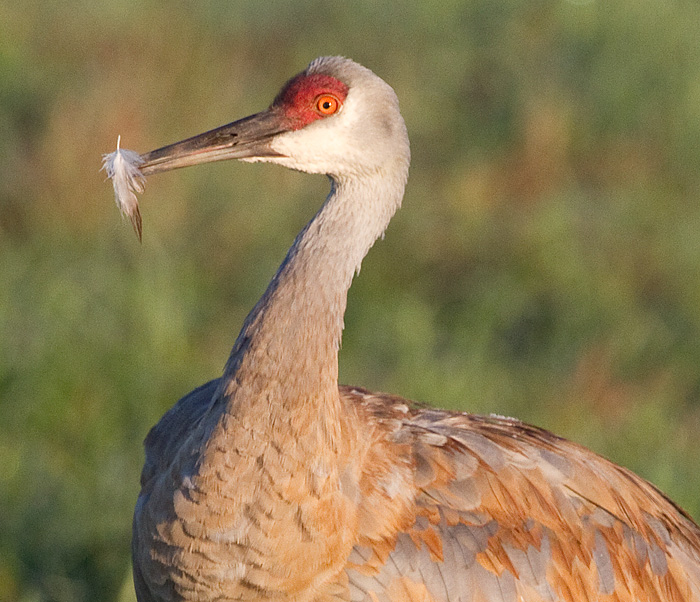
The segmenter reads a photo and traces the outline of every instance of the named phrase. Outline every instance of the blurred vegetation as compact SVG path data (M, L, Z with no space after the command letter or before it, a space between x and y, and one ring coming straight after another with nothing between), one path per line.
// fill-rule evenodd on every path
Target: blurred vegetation
M118 0L108 2L0 2L0 543L0 602L71 601L132 599L128 578L130 523L142 458L141 441L149 428L174 401L196 385L219 374L241 322L273 273L297 230L312 216L327 190L326 180L262 165L216 164L152 178L142 202L145 232L142 247L118 217L100 167L100 154L112 150L120 133L125 147L146 151L257 111L267 104L282 83L319 54L343 54L367 65L396 87L411 136L414 162L403 209L367 259L351 292L341 364L342 380L444 407L514 415L580 442L649 478L695 516L700 517L700 159L700 4L651 0L433 0L329 2L296 0L265 2Z

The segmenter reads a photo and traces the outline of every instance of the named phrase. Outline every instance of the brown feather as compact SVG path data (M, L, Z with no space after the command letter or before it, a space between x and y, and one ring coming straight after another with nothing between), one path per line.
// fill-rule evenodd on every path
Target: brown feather
M699 600L700 530L689 518L655 488L632 473L575 444L515 420L444 412L413 410L401 413L402 422L397 432L395 421L401 418L390 408L411 404L392 396L373 395L360 389L341 389L342 400L354 406L366 425L372 424L389 440L411 441L410 452L415 472L412 496L415 502L413 526L406 530L411 544L380 555L385 565L354 565L349 570L351 584L355 570L374 575L380 584L382 572L404 554L412 555L414 568L405 577L418 578L421 563L452 564L441 571L457 573L468 583L467 571L485 571L498 580L514 580L516 594L526 600L558 599L563 600ZM443 553L448 540L458 541L460 547L476 559L471 569L463 559ZM463 590L448 600L478 600L481 592ZM459 525L465 526L467 535L460 534ZM646 550L656 550L657 560Z

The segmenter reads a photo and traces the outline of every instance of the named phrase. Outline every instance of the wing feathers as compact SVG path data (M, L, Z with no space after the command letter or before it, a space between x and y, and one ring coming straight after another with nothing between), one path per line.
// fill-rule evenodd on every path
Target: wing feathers
M380 431L387 416L401 424L387 427L385 437L405 444L413 466L414 524L388 540L389 555L353 554L354 568L348 572L350 583L356 587L353 600L434 600L438 602L540 602L544 601L675 602L700 601L700 529L649 483L581 447L513 419L424 410L392 412L394 406L405 401L356 390L341 390L347 399L374 417Z

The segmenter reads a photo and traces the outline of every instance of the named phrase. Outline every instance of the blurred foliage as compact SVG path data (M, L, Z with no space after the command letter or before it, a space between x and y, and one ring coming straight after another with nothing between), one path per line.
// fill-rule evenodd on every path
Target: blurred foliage
M290 0L267 2L120 0L108 2L0 2L0 440L0 602L131 600L128 577L130 525L146 431L177 398L220 371L242 320L267 283L296 232L315 211L327 190L327 181L269 166L218 164L152 178L143 200L144 244L139 247L128 226L121 224L99 166L100 153L112 150L118 133L128 148L149 150L264 108L284 80L320 54L344 54L369 66L397 89L412 140L413 166L404 208L366 261L351 291L341 363L342 380L449 408L514 415L581 442L648 478L700 518L700 368L700 4L651 0L434 0L329 2Z

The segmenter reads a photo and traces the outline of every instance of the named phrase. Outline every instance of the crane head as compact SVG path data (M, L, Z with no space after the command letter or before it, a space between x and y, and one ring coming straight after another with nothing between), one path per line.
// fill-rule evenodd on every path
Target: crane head
M267 110L171 145L144 154L139 169L144 176L160 172L202 163L231 159L253 162L262 161L276 163L301 171L327 174L338 180L376 173L395 173L397 162L402 173L407 173L410 154L405 125L399 111L397 98L391 87L369 70L344 57L323 57L313 61L305 70L288 81Z

